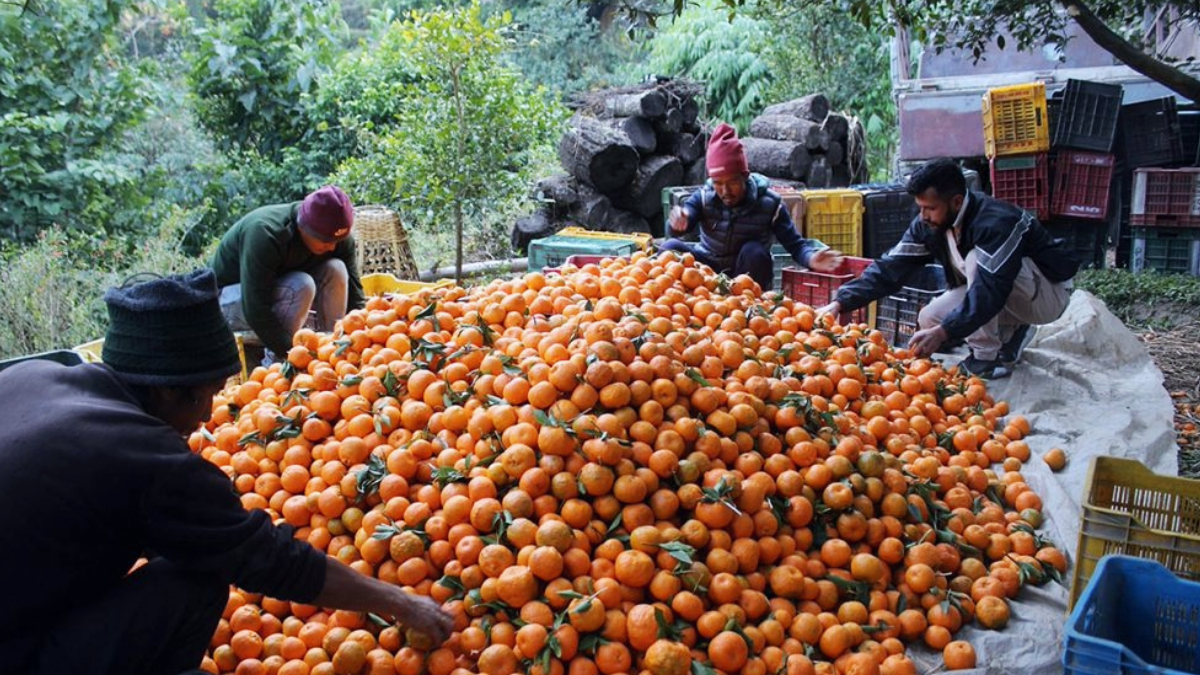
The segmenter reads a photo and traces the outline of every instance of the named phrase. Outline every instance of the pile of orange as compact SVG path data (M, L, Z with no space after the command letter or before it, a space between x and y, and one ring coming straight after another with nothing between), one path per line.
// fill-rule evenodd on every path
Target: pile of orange
M262 369L217 397L211 423L190 437L191 448L229 473L247 509L265 509L304 540L360 572L437 599L455 618L455 633L443 646L372 616L283 602L235 589L202 667L213 674L616 675L801 675L820 673L901 675L916 672L905 645L916 640L942 651L948 668L971 667L975 650L953 636L967 622L1002 629L1019 589L1065 571L1065 557L1039 537L1041 501L1021 477L1029 425L989 397L984 384L887 346L879 333L860 326L818 325L812 308L760 290L749 278L720 279L688 257L635 255L546 276L537 272L468 290L456 287L369 300L366 308L347 315L333 334L298 333L286 365Z

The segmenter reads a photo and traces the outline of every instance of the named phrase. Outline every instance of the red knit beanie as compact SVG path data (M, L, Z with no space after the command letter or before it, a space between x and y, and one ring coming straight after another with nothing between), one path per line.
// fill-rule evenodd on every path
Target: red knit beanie
M329 242L339 241L349 236L354 220L354 210L349 198L341 189L335 186L325 186L307 196L303 201L299 209L298 220L300 227L308 234L322 241Z
M709 140L706 158L706 165L708 176L744 175L748 174L749 170L744 148L742 142L738 139L736 129L727 123L721 123L713 132Z

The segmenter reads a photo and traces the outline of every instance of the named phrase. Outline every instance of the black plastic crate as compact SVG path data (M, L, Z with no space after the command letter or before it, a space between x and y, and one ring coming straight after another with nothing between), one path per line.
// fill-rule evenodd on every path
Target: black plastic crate
M917 329L919 313L934 298L941 294L946 288L944 269L939 265L932 264L926 266L919 278L912 280L898 292L877 302L876 329L880 331L888 342L896 347L905 347Z
M864 197L864 226L863 230L864 246L864 257L879 258L898 242L920 210L913 197L902 188L885 191L865 192Z
M1077 255L1083 268L1103 268L1105 260L1105 252L1107 230L1102 223L1092 220L1084 220L1069 218L1057 218L1044 225L1052 237L1065 240L1067 247Z
M1179 110L1178 115L1180 126L1184 162L1189 162L1194 166L1200 166L1200 111L1192 110Z
M1069 148L1105 153L1111 152L1115 138L1123 94L1122 86L1081 80L1069 79L1064 90L1062 102L1058 107L1053 128L1052 147Z
M1181 131L1175 97L1165 97L1122 106L1119 120L1120 136L1119 150L1129 168L1177 165L1185 160Z
M1133 246L1131 269L1136 273L1152 271L1163 273L1182 273L1200 277L1200 230L1176 228L1134 227L1132 236Z

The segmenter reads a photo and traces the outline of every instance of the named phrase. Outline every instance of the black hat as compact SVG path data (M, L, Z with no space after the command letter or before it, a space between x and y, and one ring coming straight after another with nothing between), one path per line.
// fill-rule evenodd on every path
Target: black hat
M103 347L102 360L132 383L153 386L185 386L203 384L226 378L240 371L240 360L234 337L220 310L215 274L209 269L200 269L184 275L174 275L109 289L104 296L110 320Z

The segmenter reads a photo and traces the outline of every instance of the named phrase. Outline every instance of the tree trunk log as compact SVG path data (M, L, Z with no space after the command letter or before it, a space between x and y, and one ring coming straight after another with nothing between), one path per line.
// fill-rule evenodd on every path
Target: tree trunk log
M585 227L591 229L604 230L611 219L614 210L610 199L586 185L581 185L578 190L580 199L571 209L569 213L570 217Z
M561 228L561 223L557 221L550 209L546 208L540 208L535 212L522 217L517 220L511 233L511 244L514 251L525 252L530 242L534 240L552 235Z
M611 127L593 118L579 117L563 136L558 147L559 160L565 169L581 181L606 194L616 192L628 184L637 170L638 154L623 136Z
M843 163L845 159L845 152L841 143L834 141L830 141L827 148L823 154L829 166L837 166Z
M683 185L701 185L705 183L707 179L707 172L705 159L702 157L685 167L684 174L682 181Z
M831 172L830 187L842 188L847 187L853 183L851 172L847 164L840 164L833 167Z
M579 198L575 179L568 174L563 173L540 179L536 182L533 191L532 197L541 202L548 208L552 208L557 215L564 215Z
M830 141L840 143L845 147L850 125L849 119L845 116L839 113L832 113L825 119L824 126Z
M681 133L670 137L669 144L663 145L661 149L664 154L671 154L678 158L681 164L686 166L691 164L702 156L705 150L705 141L704 136L686 133Z
M847 148L847 163L851 176L851 184L869 182L869 169L866 159L866 134L862 123L856 119L853 124L848 137Z
M656 132L661 135L671 135L679 133L682 127L683 120L681 111L677 108L669 108L662 116L654 121L654 127Z
M819 155L813 157L811 164L808 169L806 183L809 188L814 189L818 189L827 188L830 184L830 168L824 156Z
M604 120L605 122L627 138L631 146L642 156L650 155L656 152L658 143L653 123L645 117L621 117Z
M626 233L643 233L650 234L651 230L647 219L638 214L617 209L613 209L613 214L608 223L607 231Z
M769 106L763 111L763 115L772 115L787 114L817 122L822 122L830 109L829 101L823 94L817 93Z
M612 117L625 117L640 116L654 119L663 115L667 109L667 97L657 89L649 89L638 93L614 95L605 99L605 113Z
M802 143L746 137L742 139L750 170L767 175L790 179L803 179L807 174L812 159Z
M764 115L754 119L751 124L750 131L751 136L759 138L790 141L803 143L808 150L824 150L827 146L830 139L820 123L789 115Z
M697 122L700 109L700 104L695 98L689 97L683 100L680 105L680 109L682 117L682 124L685 126L691 126Z
M645 218L650 218L661 215L661 198L663 188L680 184L683 177L682 165L674 155L656 155L648 158L641 163L635 177L626 190L612 200L614 205L621 209L631 211Z

